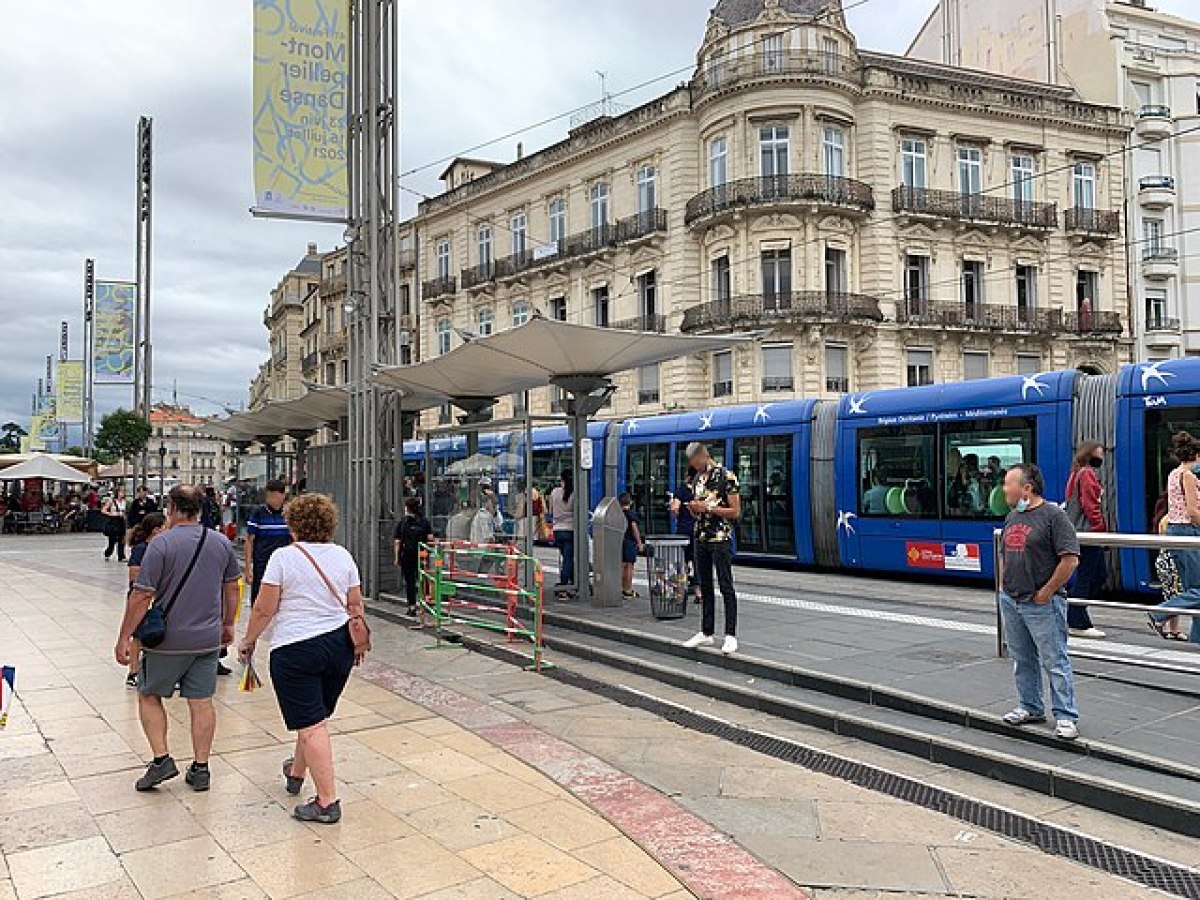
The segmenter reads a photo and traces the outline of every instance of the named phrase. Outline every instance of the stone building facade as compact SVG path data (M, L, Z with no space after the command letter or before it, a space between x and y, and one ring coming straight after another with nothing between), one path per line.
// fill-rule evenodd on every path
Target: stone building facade
M147 446L150 462L149 483L156 484L161 470L165 484L178 483L222 488L231 474L233 457L230 445L206 431L207 420L197 416L186 406L162 403L153 405L149 416L153 433Z
M412 252L400 265L413 343L423 359L447 351L467 336L515 326L534 314L609 327L682 332L755 331L764 336L751 346L620 375L611 413L621 415L862 391L911 384L1069 367L1109 372L1131 357L1122 213L1128 119L1116 106L1085 102L1070 89L859 50L837 0L723 0L713 8L691 81L635 109L577 124L564 141L507 164L461 158L443 173L444 193L425 201L403 229ZM548 412L557 399L547 390L527 399L533 412ZM526 398L502 398L498 416L520 409Z

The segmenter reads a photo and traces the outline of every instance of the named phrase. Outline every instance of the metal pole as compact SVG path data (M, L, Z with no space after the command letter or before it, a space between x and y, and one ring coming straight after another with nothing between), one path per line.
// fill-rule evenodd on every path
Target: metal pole
M582 468L582 454L583 440L587 437L588 414L576 396L574 417L572 422L573 468L576 475L574 489L574 580L577 602L590 603L591 589L591 576L589 564L589 536L588 529L591 500L590 495L590 472Z
M84 366L84 403L83 446L88 455L92 454L93 446L94 416L93 389L93 325L94 303L94 260L86 258L84 270L83 324L84 330L83 348Z
M152 174L153 157L152 150L152 118L142 117L145 131L144 151L146 155L142 172L144 199L141 222L144 248L143 257L143 285L142 292L143 314L142 321L144 349L143 354L142 408L144 416L149 420L151 407L151 389L153 378L152 344L151 337L151 281L152 259ZM143 465L148 465L148 451L143 448Z

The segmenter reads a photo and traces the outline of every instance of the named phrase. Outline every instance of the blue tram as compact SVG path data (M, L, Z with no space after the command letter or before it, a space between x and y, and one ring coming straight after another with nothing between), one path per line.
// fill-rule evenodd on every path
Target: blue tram
M1090 376L1070 371L854 394L837 401L786 401L593 423L588 430L593 443L592 499L628 490L647 534L670 531L667 503L686 473L685 446L696 439L708 444L714 457L737 473L742 486L743 514L735 529L738 557L756 562L984 580L993 576L992 533L1007 512L1000 487L1004 472L1016 462L1037 462L1045 472L1048 498L1061 501L1076 443L1096 439L1112 450L1104 472L1111 521L1117 531L1146 533L1171 464L1168 453L1172 433L1183 428L1200 436L1200 358L1129 365L1115 375ZM547 493L571 458L566 426L534 428L534 484ZM1114 556L1117 585L1129 593L1154 591L1151 555L1146 551L1124 551ZM480 452L524 452L520 432L481 437ZM465 456L465 445L440 438L433 447L436 468ZM421 467L424 443L405 443L406 471Z

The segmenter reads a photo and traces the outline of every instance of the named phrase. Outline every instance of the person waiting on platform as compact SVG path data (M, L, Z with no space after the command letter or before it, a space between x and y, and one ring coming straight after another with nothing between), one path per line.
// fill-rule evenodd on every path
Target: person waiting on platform
M618 499L626 520L627 524L622 543L622 591L625 599L634 599L637 595L633 588L634 571L638 557L642 552L644 546L636 515L633 509L633 503L632 496L627 492L621 494Z

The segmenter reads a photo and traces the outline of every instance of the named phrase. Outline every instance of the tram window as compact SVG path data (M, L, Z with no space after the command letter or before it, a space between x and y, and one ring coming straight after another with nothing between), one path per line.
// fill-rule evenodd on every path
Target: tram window
M741 438L734 440L735 473L738 477L741 499L741 513L736 527L739 550L792 556L795 552L795 538L791 491L792 437L787 435Z
M1144 500L1146 511L1145 531L1154 528L1153 514L1159 499L1166 490L1167 475L1179 464L1171 454L1171 439L1177 432L1186 431L1195 436L1200 436L1200 407L1180 407L1147 411L1145 418L1144 436L1145 494Z
M974 421L951 426L946 424L942 429L943 471L945 483L945 514L946 518L989 519L1002 518L1009 510L1002 488L1005 474L1014 464L1025 462L1035 462L1036 426L1034 419L1006 418Z
M863 516L921 518L936 518L938 514L936 454L936 430L934 426L898 426L859 430L858 435L858 476L860 503L859 514Z
M669 477L670 448L668 444L654 444L630 447L627 452L625 486L633 500L633 510L645 534L664 534L670 532L670 521L667 494L673 490Z

